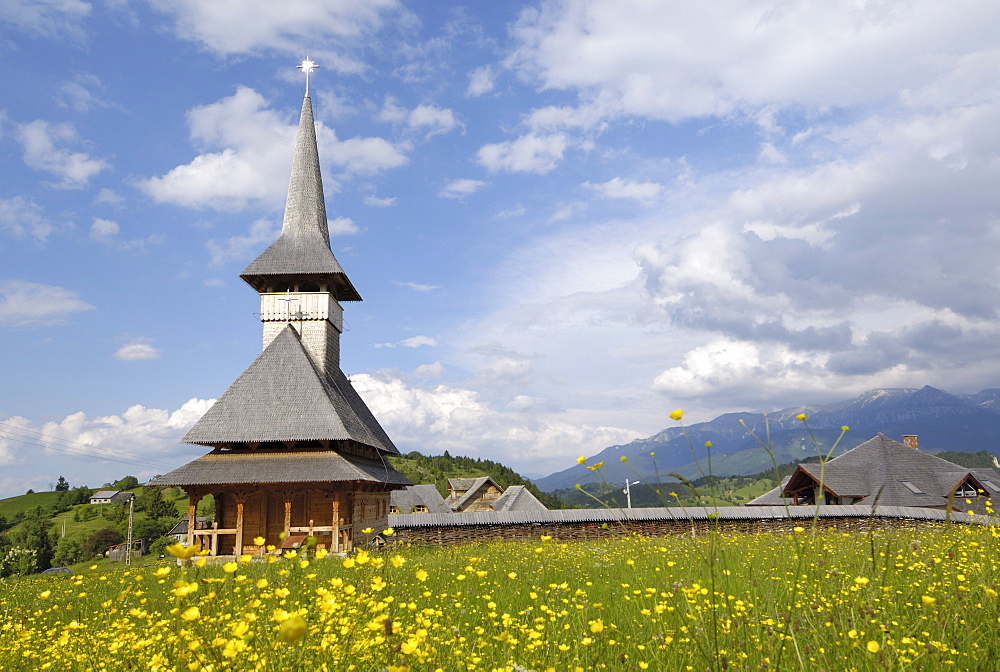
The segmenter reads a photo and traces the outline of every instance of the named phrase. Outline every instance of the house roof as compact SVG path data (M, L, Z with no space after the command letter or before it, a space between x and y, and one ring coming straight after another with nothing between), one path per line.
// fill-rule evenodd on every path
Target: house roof
M339 368L324 375L315 367L301 342L300 335L288 324L183 438L186 443L216 446L227 444L297 441L353 441L389 453L399 453L369 409Z
M303 101L282 229L279 238L253 261L239 276L259 292L268 291L268 286L281 283L288 284L308 278L321 284L325 284L339 301L361 301L360 297L331 250L312 108L310 97L306 95Z
M495 511L539 512L549 510L524 485L514 485L508 487L500 497L491 504L490 508Z
M488 483L502 491L502 489L490 476L467 478L448 478L449 488L452 492L449 496L446 503L453 510L458 510L462 508L468 500L472 499L481 488Z
M90 499L109 499L120 492L116 490L108 490L106 491L98 491L91 495Z
M450 513L450 509L445 503L444 499L433 484L419 484L392 491L390 495L390 504L402 513L410 513L415 507L420 506L426 507L427 511L431 513Z
M799 488L822 482L824 488L839 497L863 498L866 503L884 506L927 507L947 507L951 495L970 475L991 496L1000 496L1000 474L991 469L969 469L908 446L880 434L824 464L800 464L782 486L748 503L750 505L763 505L781 502L781 493L787 495ZM987 481L997 487L991 489Z
M410 485L409 481L385 461L343 454L333 450L287 451L285 450L261 451L212 452L150 482L151 486L172 486L287 483L324 483L348 481L378 483L390 486Z

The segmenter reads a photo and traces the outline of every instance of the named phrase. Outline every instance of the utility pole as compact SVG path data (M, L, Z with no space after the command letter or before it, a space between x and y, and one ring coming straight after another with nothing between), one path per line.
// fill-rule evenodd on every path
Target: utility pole
M131 565L132 548L134 501L134 494L129 500L129 516L128 520L127 543L125 562L126 566Z
M630 482L628 478L626 478L625 483L625 487L622 492L626 494L627 500L627 508L632 509L631 496L631 486L641 483L637 479L637 481Z

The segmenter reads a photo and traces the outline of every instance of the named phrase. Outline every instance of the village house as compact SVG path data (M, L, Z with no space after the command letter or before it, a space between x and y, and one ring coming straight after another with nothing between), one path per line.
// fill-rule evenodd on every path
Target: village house
M447 513L451 511L441 494L433 484L419 484L392 491L390 499L390 513L394 514L401 513Z
M252 540L262 537L264 544L280 546L284 538L314 535L322 548L344 552L365 541L387 527L391 492L410 484L384 457L399 453L340 367L340 337L343 330L343 302L362 300L331 250L308 78L314 64L307 60L302 66L307 77L282 228L279 237L239 275L259 295L264 350L181 440L211 448L209 453L149 483L153 487L183 487L190 499L188 518L195 521L198 502L211 493L215 502L215 522L210 529L187 528L187 544L200 543L214 554L237 555L261 550Z
M992 499L1000 496L1000 473L990 468L966 468L920 450L916 435L903 436L904 442L899 442L880 434L822 465L817 463L803 463L776 488L749 502L745 506L811 505L817 502L828 505L845 505L862 504L880 507L917 507L986 513Z
M134 497L134 493L114 490L107 490L94 493L89 499L89 504L101 504L126 503Z
M503 489L490 476L470 478L450 478L448 482L449 494L445 501L448 507L455 512L465 512L486 511L490 509L490 505L503 494Z

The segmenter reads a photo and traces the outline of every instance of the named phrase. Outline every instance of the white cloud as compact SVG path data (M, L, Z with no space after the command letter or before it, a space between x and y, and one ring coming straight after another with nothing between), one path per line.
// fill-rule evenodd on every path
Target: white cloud
M78 0L6 0L0 4L0 22L11 24L27 33L49 38L70 38L78 41L84 37L82 22L91 13L91 4Z
M98 242L108 242L120 233L120 227L116 222L101 218L94 218L90 231L90 238Z
M366 196L364 199L364 203L372 207L390 207L396 203L397 199L396 197L387 197L381 198L373 196Z
M71 483L97 485L109 478L112 471L120 476L121 472L131 473L143 480L177 467L204 451L202 447L186 447L178 442L181 437L216 401L192 398L174 411L135 405L118 414L90 418L82 412L69 415L57 422L36 423L21 417L5 418L3 422L15 430L0 432L0 464L4 461L37 474L54 470L44 478L53 482L58 475L52 467L57 464L60 470L74 469ZM0 484L0 496L19 494L24 490L23 481L19 484ZM32 445L32 451L22 449L25 444Z
M543 174L551 172L562 158L568 144L566 136L562 134L544 135L529 134L512 141L485 145L477 151L477 161L491 171L524 172Z
M568 467L579 454L592 454L609 445L630 440L636 436L635 431L614 427L589 425L573 412L555 413L529 413L516 402L500 411L482 400L476 391L442 384L427 388L410 386L400 378L384 372L352 376L352 383L397 444L429 454L439 454L447 450L455 454L478 456L504 455L504 462L516 466L529 464L536 470L555 470Z
M176 33L182 38L198 42L221 55L246 54L274 50L301 57L303 45L324 45L311 55L321 66L344 72L360 72L364 66L349 55L349 46L360 44L380 29L389 15L404 14L397 0L371 0L361 3L345 0L330 0L319 3L308 0L287 0L278 4L267 0L218 0L207 3L196 0L153 0L154 6L174 19Z
M79 298L77 293L61 287L16 280L0 282L0 325L17 327L54 325L64 323L69 313L91 310L95 308Z
M108 163L102 159L95 159L82 152L74 152L57 145L76 144L78 139L74 126L66 123L54 124L40 119L19 126L16 135L22 147L24 161L29 167L49 173L61 179L58 186L66 188L80 188L86 185L93 176L109 167Z
M438 194L440 197L456 199L460 199L472 194L487 186L487 183L483 181L465 178L461 178L452 180L445 185Z
M206 244L211 256L211 266L220 267L231 262L249 263L254 255L258 254L277 239L280 233L280 227L269 219L264 218L254 221L246 235L231 237L221 241L210 239Z
M198 209L209 208L224 211L241 211L250 207L279 208L284 200L298 122L289 124L274 110L267 108L267 102L258 92L246 87L239 87L236 93L215 103L195 108L187 114L192 139L197 145L216 150L199 155L191 163L176 167L161 177L151 177L139 185L157 201ZM381 138L354 138L339 140L333 130L317 123L317 138L321 158L326 164L338 167L346 174L369 174L403 165L408 159L400 148ZM327 175L327 189L337 184Z
M636 182L617 177L607 182L596 184L585 182L584 186L595 191L601 198L616 199L631 199L643 202L648 202L654 199L662 193L664 188L661 184L650 182Z
M774 105L803 105L813 109L885 102L904 92L922 102L960 101L962 105L985 100L997 84L995 38L987 27L1000 20L1000 6L987 1L945 6L931 0L916 0L905 7L873 3L861 6L840 2L794 5L743 1L724 6L706 2L695 6L632 0L611 4L580 0L572 2L542 2L539 9L524 9L513 32L520 44L508 62L545 88L577 91L582 105L597 105L608 119L623 114L675 121L688 117L722 115ZM971 74L978 78L979 90L961 85ZM958 98L941 95L942 91L961 94Z
M434 347L438 345L437 341L432 337L419 335L396 342L375 344L374 348L394 348L398 347L417 348L427 346Z
M469 75L469 82L466 95L472 97L479 97L494 90L495 86L495 75L491 67L487 65L476 68Z
M409 288L419 292L428 292L442 288L438 285L435 285L410 282L396 282L395 284Z
M125 200L121 195L110 189L106 188L102 188L94 198L94 204L101 204L114 206L121 205Z
M105 88L102 81L95 75L87 73L78 73L72 81L65 82L60 88L57 97L57 101L60 106L69 108L80 113L87 113L95 109L110 107L112 104L102 99L95 91L101 91Z
M134 342L125 345L118 349L114 354L114 358L124 361L138 361L159 359L161 353L158 349L147 343L143 342Z
M17 196L9 199L0 199L0 230L4 231L19 238L30 235L40 241L44 242L53 230L53 226L42 213L42 208L32 201Z
M359 232L359 228L352 219L345 217L339 217L328 221L328 229L330 236L349 235Z

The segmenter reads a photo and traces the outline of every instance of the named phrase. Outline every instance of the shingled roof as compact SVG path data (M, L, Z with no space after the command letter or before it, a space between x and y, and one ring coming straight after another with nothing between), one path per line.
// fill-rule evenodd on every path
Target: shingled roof
M259 292L275 291L275 285L292 284L308 280L326 285L338 301L360 301L361 297L353 286L331 250L311 101L307 94L303 102L282 229L279 238L253 261L239 276Z
M299 334L288 324L181 440L187 443L215 446L230 444L302 441L352 441L397 455L397 450L350 382L338 368L326 375L317 370L301 342Z
M512 485L507 488L501 496L490 505L490 509L499 512L540 512L548 510L546 506L540 501L524 485Z
M969 469L891 439L881 433L824 465L803 462L781 486L751 501L747 505L765 505L777 503L783 495L787 501L795 491L813 487L819 481L831 496L871 504L876 502L881 506L927 507L936 508L948 506L952 493L970 477L990 496L1000 496L1000 474L991 469Z
M210 453L150 482L152 486L172 486L286 483L325 483L335 481L369 482L390 485L407 485L411 482L384 461L343 454L332 450L290 451L277 450L257 452L252 451L216 452Z
M391 495L390 504L401 513L410 513L419 507L424 507L428 513L450 513L451 511L445 503L444 499L434 484L419 484L392 491Z

